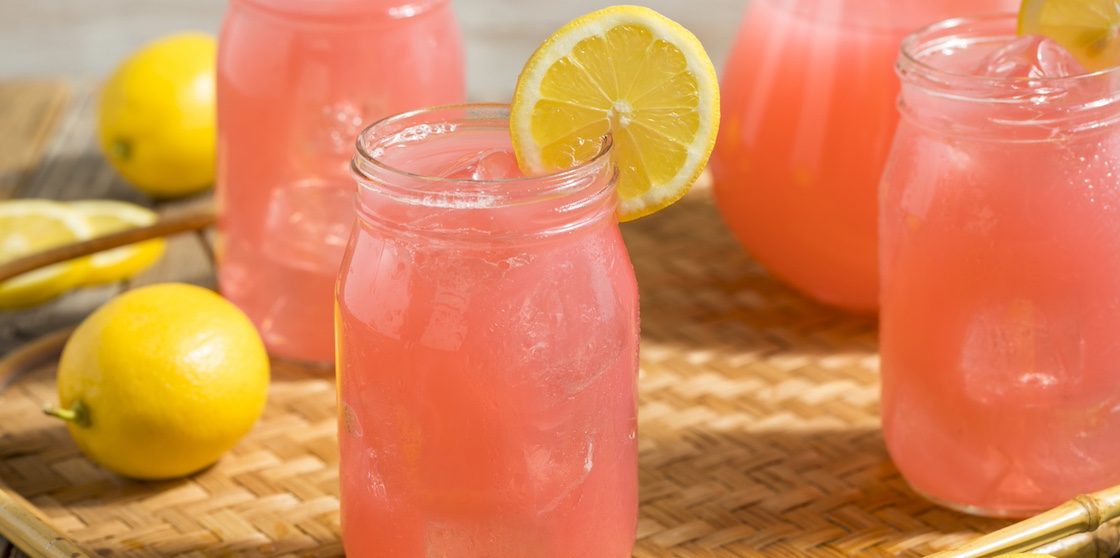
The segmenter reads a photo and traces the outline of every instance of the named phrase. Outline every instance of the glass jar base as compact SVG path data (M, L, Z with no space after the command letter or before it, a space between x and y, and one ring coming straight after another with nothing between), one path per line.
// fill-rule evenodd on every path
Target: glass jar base
M1033 516L1047 510L1045 509L1017 509L991 508L948 501L931 495L923 491L916 488L908 483L908 486L919 496L933 503L945 508L975 516L995 518L1001 518L1020 519Z

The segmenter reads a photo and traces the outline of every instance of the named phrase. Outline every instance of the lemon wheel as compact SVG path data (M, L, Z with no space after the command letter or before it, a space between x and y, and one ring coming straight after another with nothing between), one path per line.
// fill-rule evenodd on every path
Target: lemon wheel
M712 63L697 38L682 26L650 9L637 6L614 6L585 15L561 27L533 53L519 76L511 107L510 126L515 154L523 171L533 175L566 169L593 156L599 148L598 139L609 132L613 138L613 157L619 168L619 220L626 221L658 211L682 197L701 174L715 142L719 119L718 79Z
M104 284L126 279L149 267L159 259L165 250L165 240L158 238L94 254L89 259L89 271L81 285L88 286ZM158 215L149 209L130 203L112 200L81 200L67 204L82 214L91 225L93 237L104 236L132 228L153 225L158 219Z
M1023 0L1019 13L1018 30L1020 35L1039 34L1049 37L1065 48L1090 72L1120 65L1120 3L1113 0Z
M39 252L90 239L93 235L93 229L81 213L65 204L52 201L35 199L0 201L0 263L7 263ZM80 258L44 267L19 275L0 284L0 309L14 309L28 307L47 302L81 283L89 272L89 258Z

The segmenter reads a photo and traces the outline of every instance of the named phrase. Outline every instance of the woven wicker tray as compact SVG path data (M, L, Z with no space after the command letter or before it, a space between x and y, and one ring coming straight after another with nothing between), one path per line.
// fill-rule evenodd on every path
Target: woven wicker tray
M664 212L623 226L638 278L642 305L640 401L640 519L635 557L919 556L954 548L1010 525L1011 521L971 517L932 505L910 491L888 459L879 430L876 323L872 318L850 316L816 305L777 283L747 257L726 232L703 187ZM33 556L340 556L333 378L288 364L276 362L268 407L252 432L214 467L187 479L152 484L126 480L97 467L81 455L62 424L38 411L43 403L57 400L50 358L0 390L0 532ZM1116 552L1115 530L1100 529L1096 538L1062 537L1059 555L1108 556Z

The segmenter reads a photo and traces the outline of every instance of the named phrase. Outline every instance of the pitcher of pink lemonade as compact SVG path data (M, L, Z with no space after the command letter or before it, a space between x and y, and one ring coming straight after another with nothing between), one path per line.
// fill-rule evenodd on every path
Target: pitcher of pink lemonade
M500 558L555 557L614 558L631 555L636 534L638 495L637 443L638 287L617 221L616 167L611 160L609 135L591 160L555 174L526 177L514 159L506 105L464 105L423 110L382 120L362 133L354 161L359 216L343 261L337 294L340 494L343 539L347 555L410 558L466 556Z
M333 293L344 248L354 220L354 183L348 172L356 135L365 125L390 114L434 104L461 102L464 96L463 54L459 28L449 0L231 0L223 21L219 41L217 80L218 158L216 189L218 213L217 272L219 291L251 317L272 355L326 366L334 361Z
M876 249L876 190L897 120L895 101L900 87L892 69L899 44L908 32L943 18L1013 10L1020 0L750 0L721 78L721 128L711 162L716 202L727 225L748 252L778 278L817 301L851 311L872 312L878 308L879 292Z
M904 478L917 491L938 502L973 513L1002 516L1029 516L1077 496L1120 484L1120 190L1120 66L1090 73L1055 42L1032 35L1016 38L1016 15L1009 15L951 20L922 30L904 41L897 68L904 84L899 104L902 116L884 172L881 189L881 262L883 291L880 328L883 434L891 456Z

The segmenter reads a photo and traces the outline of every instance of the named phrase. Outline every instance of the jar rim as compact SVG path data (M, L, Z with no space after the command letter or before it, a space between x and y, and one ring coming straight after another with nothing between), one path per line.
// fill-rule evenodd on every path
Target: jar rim
M328 1L318 0L310 2L303 0L235 0L246 6L276 15L319 17L339 16L338 10L340 6L350 9L343 16L367 13L388 19L406 19L423 14L451 0L398 0L381 5L371 6L370 0L334 0ZM376 13L371 12L371 8L375 9Z
M448 201L476 201L482 198L497 202L499 198L509 203L529 201L535 198L547 198L570 192L574 189L573 185L585 184L587 176L601 172L603 165L609 163L613 140L609 133L599 138L599 147L595 155L568 168L545 174L486 180L440 177L412 171L384 161L373 151L377 146L392 144L376 139L381 138L391 142L392 138L418 126L442 124L458 125L488 122L505 122L508 128L510 105L503 103L465 103L424 108L387 117L372 123L359 133L355 142L356 152L351 163L351 171L364 187L369 187L368 181L376 181L378 190L390 190L399 196L428 195L433 191ZM613 179L608 186L613 188Z
M922 59L931 51L955 44L960 44L962 37L988 38L1015 37L1014 33L992 32L998 30L1000 25L1017 22L1017 15L1013 13L1003 13L977 16L958 17L942 20L913 31L904 38L900 46L897 68L920 72L939 81L971 80L996 84L1018 83L1026 81L1053 86L1070 86L1076 83L1097 80L1112 75L1120 76L1120 65L1085 73L1067 76L1025 78L1006 76L985 76L949 70L930 64ZM964 34L953 31L969 29L972 33ZM1012 25L1008 29L1014 30L1016 26Z

